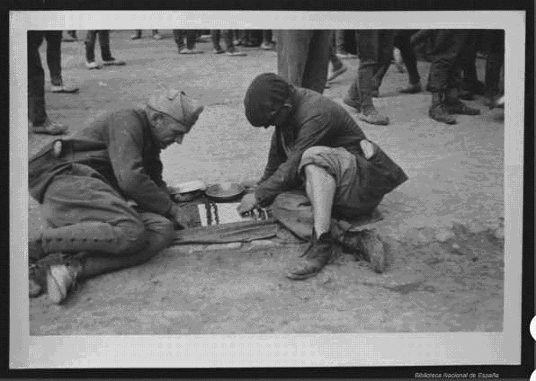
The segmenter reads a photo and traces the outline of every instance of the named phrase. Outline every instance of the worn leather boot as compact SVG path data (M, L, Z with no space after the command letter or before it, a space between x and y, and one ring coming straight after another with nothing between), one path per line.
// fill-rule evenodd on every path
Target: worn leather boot
M286 277L292 280L302 280L314 276L321 271L323 267L327 264L332 257L333 253L334 245L330 232L323 233L320 237L316 238L316 234L313 230L313 233L310 244L306 250L301 256L299 261L287 272Z
M362 106L361 111L358 115L359 119L368 123L376 125L389 125L389 118L381 114L377 111L373 105L369 104Z
M446 96L445 103L447 110L450 114L467 115L480 115L480 109L472 108L463 103L458 97L458 89L449 89Z
M449 113L444 103L444 99L445 95L441 92L432 92L432 103L429 109L429 116L436 121L448 124L457 124L456 118Z
M362 231L352 232L347 231L338 235L337 240L341 245L344 248L352 253L358 259L362 259L370 263L371 268L377 273L384 273L386 266L385 249L383 243L378 235L371 230L360 230Z

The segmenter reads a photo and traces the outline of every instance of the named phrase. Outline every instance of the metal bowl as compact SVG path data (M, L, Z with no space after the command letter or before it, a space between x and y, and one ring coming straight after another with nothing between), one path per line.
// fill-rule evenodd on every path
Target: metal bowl
M237 183L218 183L220 184L215 184L208 187L205 192L206 196L213 200L218 201L231 201L236 199L244 193L245 189L243 186Z

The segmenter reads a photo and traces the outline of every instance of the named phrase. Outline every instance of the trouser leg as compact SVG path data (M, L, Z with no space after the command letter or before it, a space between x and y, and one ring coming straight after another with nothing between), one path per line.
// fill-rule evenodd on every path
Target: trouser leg
M378 90L388 69L390 66L393 59L394 41L394 36L395 32L392 30L379 30L378 33L378 56L377 60L378 62L377 66L375 70L374 76L376 87L375 89Z
M469 90L473 90L474 86L478 82L478 78L476 68L476 44L477 40L476 36L474 32L467 32L467 38L463 48L460 55L462 71L463 71L463 82L465 87L469 87Z
M110 45L109 30L100 30L98 36L99 34L99 41L101 52L101 56L103 60L104 61L108 61L113 60L113 58L111 52Z
M146 241L140 246L138 251L131 253L127 256L112 256L97 252L87 252L81 254L82 260L82 270L79 275L80 279L90 278L94 276L138 265L145 262L170 245L174 237L174 232L172 223L165 217L152 213L140 213L140 218L145 228L146 234Z
M432 92L443 92L456 84L451 82L455 76L454 72L456 68L460 52L465 42L467 35L465 30L452 30L439 30L434 32L434 44L431 53L432 61L430 69L428 89Z
M263 43L271 43L272 41L272 30L263 30L262 33Z
M195 49L196 40L197 36L197 31L195 30L187 30L185 31L186 37L186 41L187 49L191 50Z
M329 61L329 49L331 41L331 31L287 30L282 30L280 34L277 46L278 56L278 74L294 85L307 88L322 93L325 86Z
M86 35L85 42L85 49L86 61L89 62L94 62L95 60L95 45L98 31L94 30L88 30Z
M313 90L322 94L325 88L327 78L329 62L329 54L332 38L332 30L316 30L313 35L310 43L309 54L307 59L302 83L303 87Z
M335 71L341 68L343 65L342 61L339 58L336 53L336 51L335 42L333 38L329 49L329 61L331 62L332 66L332 70Z
M82 166L75 166L68 172L56 176L52 183L48 187L43 201L42 214L50 227L43 230L41 234L41 243L44 255L57 252L72 253L84 251L105 253L118 256L127 255L138 250L146 242L146 231L138 213L97 173L88 167Z
M420 84L420 77L417 66L417 61L415 53L411 45L410 40L412 33L413 35L414 30L402 30L397 33L394 41L394 45L400 50L402 58L407 69L409 78L409 82L411 85Z
M336 52L334 53L341 53L345 52L345 31L343 30L335 30L334 36L335 40L335 48Z
M227 30L222 30L222 36L226 47L226 51L229 52L234 52L235 50L235 48L233 40L233 31L231 30L225 29Z
M173 32L174 40L176 44L179 51L180 52L184 47L184 38L183 31L174 29Z
M303 74L305 70L306 62L308 56L312 31L288 30L280 30L277 48L277 58L278 74L284 78L290 83L299 87L303 87Z
M374 76L378 66L379 48L378 40L379 38L378 30L360 30L357 34L358 56L359 54L358 81L357 86L359 93L359 97L362 105L372 105L372 94L376 87L376 82Z
M40 57L39 48L43 39L43 31L28 31L27 36L28 41L27 45L28 67L28 119L35 125L40 125L47 120L47 116L45 105L45 92L44 90L45 76Z
M498 94L500 91L500 75L501 69L504 63L504 30L494 30L490 32L490 37L489 35L490 45L489 52L486 60L485 73L485 78L486 92L492 96Z
M210 31L213 48L216 52L217 51L221 50L220 41L221 31L219 30L212 30Z
M46 51L47 63L50 74L51 83L55 86L62 86L63 84L61 72L61 53L62 31L46 31L44 34L47 44Z

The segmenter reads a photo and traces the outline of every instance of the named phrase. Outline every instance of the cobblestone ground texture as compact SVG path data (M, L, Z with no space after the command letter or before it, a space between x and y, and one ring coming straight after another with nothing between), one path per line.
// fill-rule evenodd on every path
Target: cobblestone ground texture
M301 282L288 281L284 276L285 265L304 250L304 245L296 242L279 245L272 241L261 241L246 245L170 247L142 266L100 276L87 281L61 306L51 306L46 296L30 300L30 335L295 333L503 331L504 262L503 203L504 115L501 109L488 110L480 96L467 104L482 110L479 116L459 116L457 125L440 124L427 117L431 94L401 95L396 91L407 85L407 74L390 67L375 103L379 111L391 117L390 126L376 126L358 122L365 132L405 169L410 180L387 196L379 208L385 218L375 226L388 248L388 270L383 274L375 274L365 262L356 261L351 254L342 253L317 277ZM126 61L126 66L87 71L84 65L83 42L63 43L63 74L65 82L81 87L78 95L45 93L49 116L70 126L70 132L75 132L106 111L131 106L144 100L159 82L174 86L207 105L196 126L180 146L176 145L163 152L164 178L170 184L199 179L209 183L255 179L261 175L265 164L271 131L249 127L243 111L243 96L250 81L261 72L276 72L276 52L252 48L241 48L249 55L240 58L213 54L210 42L198 43L197 47L206 53L197 55L179 55L170 30L163 30L164 39L159 41L148 38L130 41L131 31L112 31L111 46L115 57ZM340 103L356 73L357 59L344 60L349 69L324 94ZM37 202L29 200L29 235L34 235L43 225ZM29 154L34 153L53 137L29 135ZM429 63L418 62L424 86ZM477 59L479 77L483 78L484 60Z

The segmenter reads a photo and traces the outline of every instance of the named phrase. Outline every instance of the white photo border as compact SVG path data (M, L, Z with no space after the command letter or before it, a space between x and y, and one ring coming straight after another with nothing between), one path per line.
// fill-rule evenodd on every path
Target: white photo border
M521 325L522 267L524 112L525 64L525 42L526 16L523 10L502 10L498 11L409 11L405 12L377 11L366 12L244 11L10 11L10 90L10 147L24 147L28 140L27 129L15 127L27 124L26 31L38 29L84 30L89 29L171 29L179 23L185 29L359 29L372 28L403 29L448 28L471 29L505 29L505 43L505 90L509 98L505 116L505 159L504 163L505 235L504 330L500 333L301 334L134 336L29 336L29 302L25 287L27 257L18 255L26 247L28 235L27 149L10 149L10 352L9 365L13 369L98 368L191 368L268 367L309 367L467 365L519 365L521 361Z

